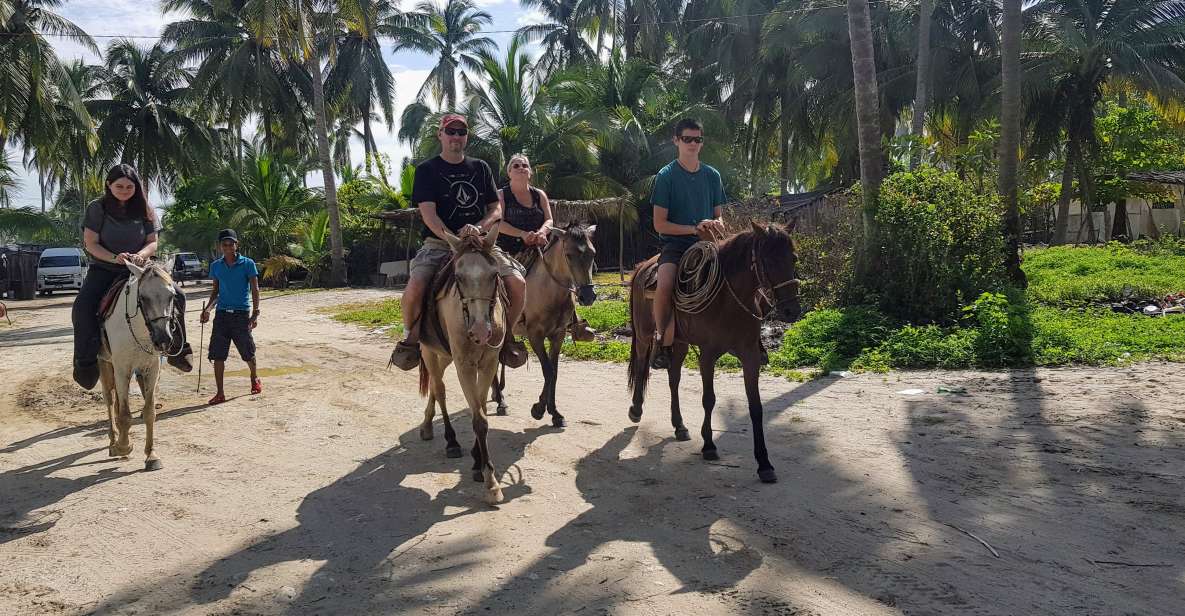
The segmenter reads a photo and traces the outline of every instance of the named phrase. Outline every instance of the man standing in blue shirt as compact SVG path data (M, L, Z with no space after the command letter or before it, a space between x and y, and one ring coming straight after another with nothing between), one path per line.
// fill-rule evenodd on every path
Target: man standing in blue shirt
M717 170L699 160L704 141L702 125L695 119L683 119L676 124L673 140L678 152L678 158L659 171L655 178L652 198L654 227L662 239L656 290L653 306L653 313L656 325L656 350L652 363L653 369L668 369L675 330L672 314L674 289L681 256L700 238L709 239L715 234L723 235L722 207L726 199L721 177Z
M258 271L255 262L250 258L237 254L238 240L236 232L229 228L219 232L219 245L224 257L210 264L209 273L213 283L210 299L201 314L201 323L208 322L210 309L216 305L216 310L208 357L214 364L217 393L208 403L213 405L225 402L224 383L224 369L232 340L242 359L249 365L251 381L251 394L259 394L263 390L257 374L256 359L256 348L251 331L256 326L259 313L259 296ZM250 293L250 304L248 304L248 289Z

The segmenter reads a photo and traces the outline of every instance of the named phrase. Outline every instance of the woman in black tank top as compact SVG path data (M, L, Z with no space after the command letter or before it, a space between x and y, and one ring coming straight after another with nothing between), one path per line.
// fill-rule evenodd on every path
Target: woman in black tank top
M547 245L548 227L553 223L550 206L546 193L530 185L532 172L529 161L524 154L517 154L511 157L507 169L511 181L497 192L503 203L503 220L504 224L500 226L498 244L508 254L515 255L530 247Z

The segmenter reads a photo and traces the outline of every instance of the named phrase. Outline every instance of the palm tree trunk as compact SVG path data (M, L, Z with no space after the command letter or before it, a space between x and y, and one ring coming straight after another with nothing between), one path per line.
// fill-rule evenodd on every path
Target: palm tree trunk
M335 178L330 153L322 76L319 58L314 50L306 54L307 69L312 79L318 159L322 170L325 196L329 217L331 247L332 251L331 260L330 286L336 287L345 286L347 282L340 219L339 205L337 200Z
M924 126L925 116L929 102L929 92L928 85L930 80L931 52L930 38L931 30L931 21L933 10L933 0L921 0L919 18L917 62L916 91L911 128L911 135L917 139L920 147ZM910 154L910 170L915 169L920 162L920 151L915 151Z
M363 133L365 164L365 168L368 173L371 171L372 159L374 152L372 146L374 139L371 126L369 104L363 113L363 125L364 129Z
M1069 208L1073 190L1073 166L1076 159L1079 146L1075 138L1070 135L1067 145L1067 149L1058 204L1058 208L1053 236L1051 243L1055 245L1065 244L1068 236Z
M44 175L44 172L38 170L38 182L40 193L41 214L45 214L46 210L46 186L47 180Z
M852 58L861 178L863 194L862 222L863 234L863 244L860 257L857 262L857 279L867 283L873 282L874 270L872 258L877 244L875 222L876 201L882 178L882 155L880 143L881 133L879 126L879 96L868 0L847 0L847 11Z
M781 165L779 179L779 191L781 195L786 195L789 191L791 183L790 173L791 165L790 159L791 155L790 146L789 142L791 129L790 124L790 112L787 107L789 98L786 92L782 92L781 111L780 134L779 138L781 155Z
M1019 288L1024 288L1028 285L1025 275L1021 268L1021 237L1022 231L1019 210L1018 185L1017 186L1020 125L1019 59L1020 52L1021 0L1004 0L1001 49L1002 64L1001 133L1000 141L999 188L1004 206L1005 267L1010 280Z

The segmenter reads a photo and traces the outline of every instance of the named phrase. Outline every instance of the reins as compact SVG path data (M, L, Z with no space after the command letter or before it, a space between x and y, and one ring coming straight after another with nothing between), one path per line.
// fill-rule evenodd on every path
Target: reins
M123 310L126 323L134 341L141 351L147 354L160 355L171 357L179 356L185 348L185 337L182 333L182 340L175 353L161 353L150 346L144 345L140 340L132 324L132 320L137 317L141 317L150 332L152 324L157 321L168 319L170 331L176 331L181 329L176 322L176 317L172 314L175 310L170 310L170 314L153 318L149 318L143 309L143 304L141 293L140 280L136 280L136 290L135 313L128 314L128 307L131 289L130 279L124 288L124 295ZM153 270L154 266L145 270L146 273Z
M679 276L675 289L675 305L679 311L689 314L700 314L715 301L722 287L727 289L733 300L750 316L759 322L767 319L770 313L762 310L762 302L772 307L776 306L775 292L782 287L799 284L798 279L791 279L772 285L758 257L758 239L754 237L750 250L750 267L757 279L757 285L750 303L746 303L739 297L728 278L720 268L718 243L724 239L720 231L712 230L713 240L698 241L688 249L683 258L687 260L688 267L684 268L681 261L679 267ZM684 291L685 287L693 290Z

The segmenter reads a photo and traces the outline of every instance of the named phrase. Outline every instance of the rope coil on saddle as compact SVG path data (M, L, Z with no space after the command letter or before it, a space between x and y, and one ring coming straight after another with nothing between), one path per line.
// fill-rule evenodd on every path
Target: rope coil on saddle
M695 243L685 252L678 265L678 275L674 296L675 305L678 310L688 314L698 314L703 312L715 299L726 282L720 268L717 242L723 239L722 235L714 231L712 240L702 240Z

